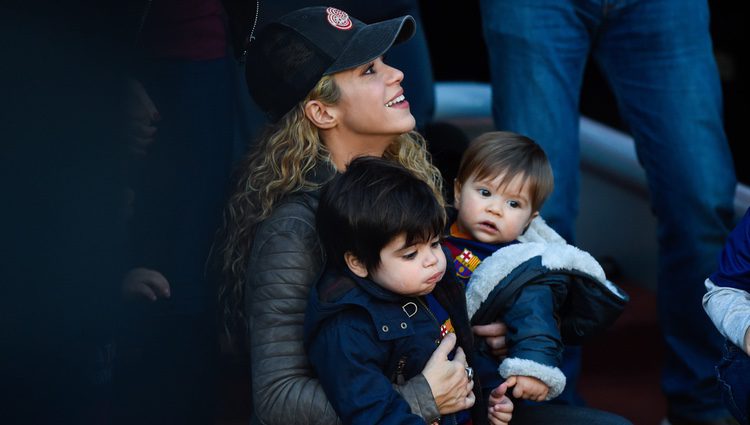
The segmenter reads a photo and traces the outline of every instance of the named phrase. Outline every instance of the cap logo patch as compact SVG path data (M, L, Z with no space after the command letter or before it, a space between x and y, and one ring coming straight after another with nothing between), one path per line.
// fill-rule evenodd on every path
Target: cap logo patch
M327 15L327 19L330 24L335 28L342 30L347 30L351 29L353 24L349 17L347 13L338 9L331 7L326 8Z

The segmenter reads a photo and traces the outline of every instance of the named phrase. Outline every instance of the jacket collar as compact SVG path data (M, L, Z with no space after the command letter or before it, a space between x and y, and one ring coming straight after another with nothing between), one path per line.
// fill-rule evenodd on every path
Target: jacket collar
M323 185L327 183L331 180L337 175L337 171L334 166L330 161L324 160L318 162L314 168L307 174L307 180L312 183L318 185Z

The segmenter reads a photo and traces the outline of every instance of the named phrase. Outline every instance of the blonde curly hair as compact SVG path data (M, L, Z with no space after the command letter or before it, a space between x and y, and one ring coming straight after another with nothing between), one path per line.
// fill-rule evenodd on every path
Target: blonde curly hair
M223 224L219 234L218 243L219 266L223 276L219 289L219 304L225 330L229 336L244 336L246 329L246 317L243 310L243 296L247 264L256 226L271 215L281 198L293 193L316 190L320 184L308 181L308 174L318 164L325 161L332 164L331 156L321 139L317 128L305 117L304 106L309 100L318 100L327 104L335 104L340 100L341 93L332 76L324 76L311 91L305 99L268 129L258 144L240 163L235 186L224 211ZM385 152L383 157L398 162L430 185L440 203L445 204L442 192L442 178L436 167L432 165L424 137L413 131L398 136Z

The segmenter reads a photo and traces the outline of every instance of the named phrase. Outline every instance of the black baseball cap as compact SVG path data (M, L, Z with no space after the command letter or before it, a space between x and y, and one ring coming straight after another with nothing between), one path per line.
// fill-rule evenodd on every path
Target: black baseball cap
M416 26L414 19L408 15L367 25L341 10L332 7L318 6L296 10L263 27L247 49L246 78L250 93L256 102L268 115L272 122L276 122L306 96L323 76L353 68L373 60L382 55L393 45L410 39L415 32Z

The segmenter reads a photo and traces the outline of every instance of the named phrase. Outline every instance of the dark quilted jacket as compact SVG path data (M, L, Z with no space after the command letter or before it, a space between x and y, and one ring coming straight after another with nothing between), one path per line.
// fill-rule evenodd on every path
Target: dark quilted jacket
M319 199L319 191L311 191L292 195L280 203L270 217L258 225L249 259L244 302L248 323L250 346L253 400L253 423L272 425L277 424L335 424L339 422L318 381L314 377L303 346L303 326L309 290L322 272L324 258L315 227L315 214ZM399 391L408 402L412 410L430 422L439 415L427 380L420 374L399 387ZM334 176L332 168L320 166L311 180L322 183Z

